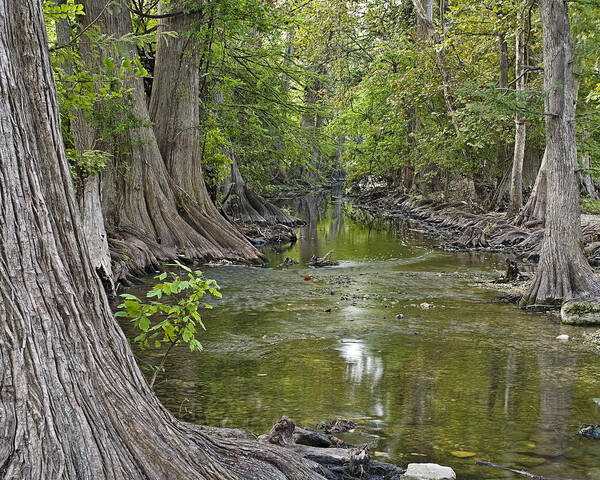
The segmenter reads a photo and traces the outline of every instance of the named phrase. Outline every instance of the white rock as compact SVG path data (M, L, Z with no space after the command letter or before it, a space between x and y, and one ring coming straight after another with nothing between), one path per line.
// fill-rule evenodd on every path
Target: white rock
M569 335L563 334L561 334L556 337L557 340L562 341L568 341L569 339Z
M405 473L402 477L403 480L456 480L456 475L452 468L445 466L441 466L437 464L427 463L412 463L409 464Z
M435 307L435 305L428 303L424 302L419 305L421 309L430 309Z

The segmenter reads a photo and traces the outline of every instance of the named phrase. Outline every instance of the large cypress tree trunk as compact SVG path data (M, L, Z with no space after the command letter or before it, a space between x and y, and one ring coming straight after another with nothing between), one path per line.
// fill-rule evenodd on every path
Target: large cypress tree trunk
M121 143L130 145L130 152L115 151L115 164L102 173L102 190L103 206L110 242L116 279L122 277L133 271L146 269L161 260L168 260L180 257L191 259L198 258L213 258L252 259L258 257L258 252L240 235L233 231L234 243L225 234L219 238L183 217L178 207L182 205L172 190L179 188L171 179L161 155L153 129L149 127L150 119L141 77L131 77L125 83L125 87L131 90L131 108L135 117L145 124L128 132ZM131 33L132 28L130 15L124 3L115 2L107 9L105 0L84 0L87 22L96 20L101 32L119 38ZM131 59L138 55L132 43L125 43L122 47ZM218 223L213 230L220 230Z
M71 479L75 480L122 479L323 479L311 469L316 465L278 447L205 435L193 426L176 421L161 405L145 383L125 338L113 318L105 295L91 265L62 143L55 90L48 53L41 2L32 0L0 0L0 11L7 13L0 23L0 413L0 477L10 479Z
M544 87L548 94L545 102L547 155L546 177L547 185L547 208L545 222L545 233L537 272L529 291L522 301L523 304L555 304L583 296L596 296L600 291L600 286L583 252L579 202L579 191L575 172L578 167L575 134L575 101L573 83L573 60L567 4L565 0L545 0L539 3L542 27L544 67Z
M176 0L165 4L161 2L159 10L161 14L189 9L188 13L164 18L159 21L158 42L150 107L150 112L158 145L167 169L174 182L175 193L181 211L187 221L219 252L219 256L231 257L254 258L259 255L247 239L220 215L212 201L205 186L201 163L200 120L199 107L200 58L201 46L196 34L203 16L200 1L194 7L182 0ZM162 33L166 31L178 32L177 38L166 38Z

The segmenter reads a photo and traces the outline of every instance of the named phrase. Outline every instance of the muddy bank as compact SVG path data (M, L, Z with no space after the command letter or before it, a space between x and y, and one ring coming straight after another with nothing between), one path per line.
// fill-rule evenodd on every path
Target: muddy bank
M474 250L504 253L527 263L537 263L544 234L543 224L531 221L523 226L516 226L507 219L505 213L497 212L486 212L474 205L470 205L465 202L439 202L429 199L416 199L404 194L397 193L386 187L377 187L367 191L352 194L348 197L354 206L373 215L388 218L402 218L417 223L420 229L441 239L441 243L437 247L451 251L465 251ZM593 216L584 216L582 220L583 236L586 253L592 266L600 268L600 220Z

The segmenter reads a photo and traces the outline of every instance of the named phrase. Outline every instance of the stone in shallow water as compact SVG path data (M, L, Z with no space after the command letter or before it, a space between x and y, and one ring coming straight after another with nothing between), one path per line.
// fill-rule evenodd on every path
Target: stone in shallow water
M593 425L585 424L580 426L578 434L586 438L594 440L600 440L600 425Z
M412 463L408 465L406 472L402 478L405 480L456 480L456 475L452 468L445 466L441 466L437 464L427 463Z

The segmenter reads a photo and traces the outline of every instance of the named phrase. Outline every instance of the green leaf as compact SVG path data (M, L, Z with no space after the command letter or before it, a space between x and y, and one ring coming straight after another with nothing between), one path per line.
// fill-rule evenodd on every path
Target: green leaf
M150 325L150 321L149 318L144 316L139 319L138 327L143 331L145 332L148 331Z
M139 300L139 298L133 295L129 294L121 294L120 296L125 299L130 300L140 301Z
M104 63L109 71L113 71L115 68L115 63L113 58L111 57L106 57L103 59Z

